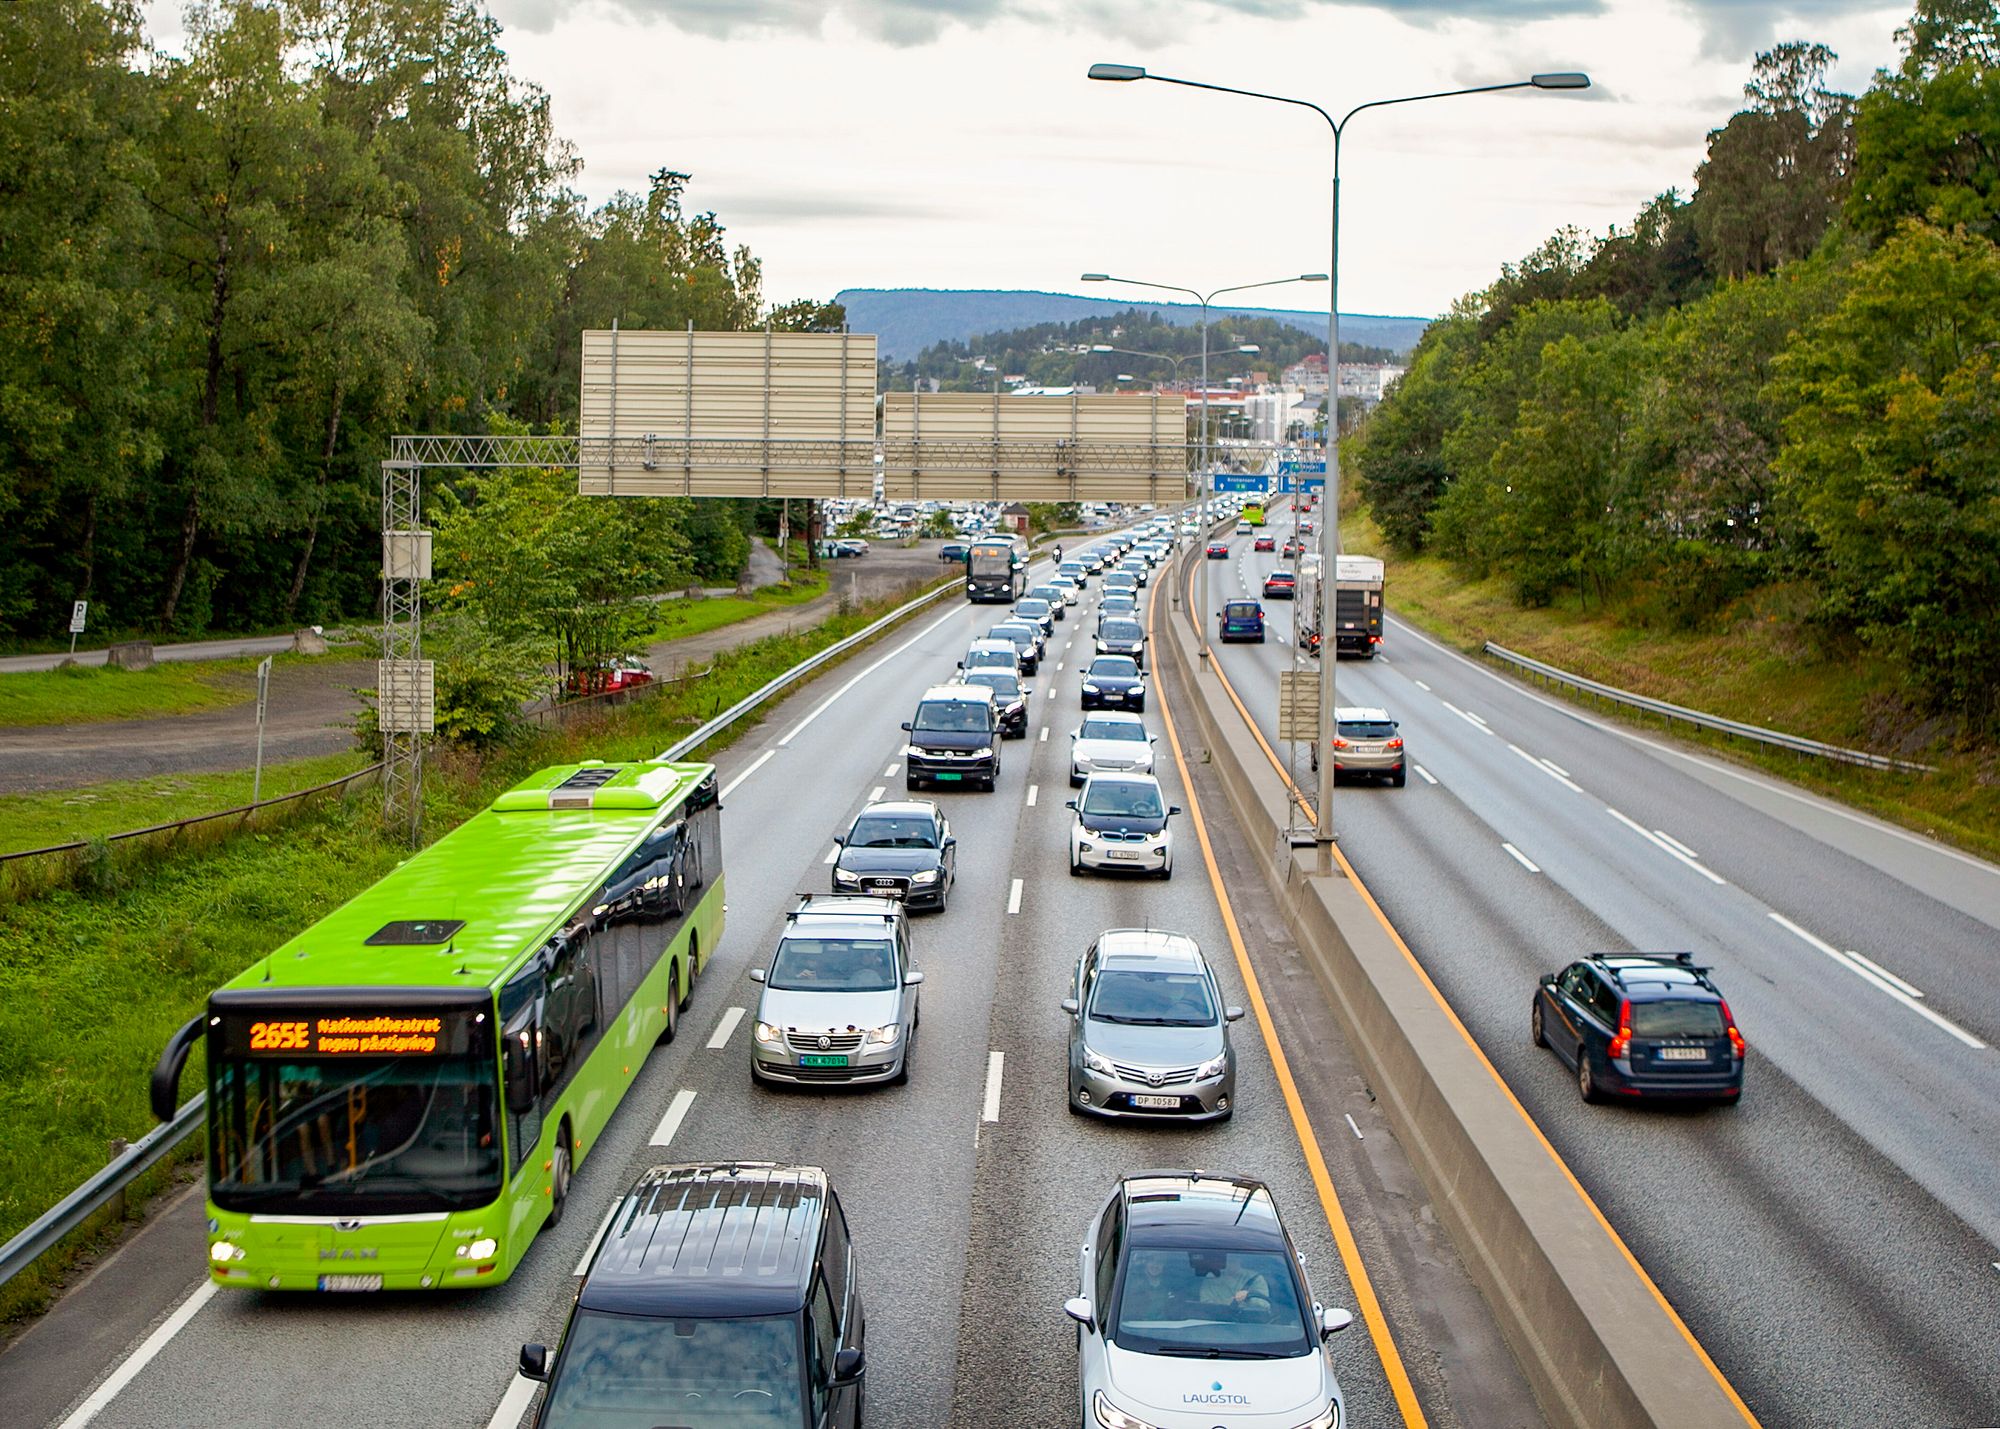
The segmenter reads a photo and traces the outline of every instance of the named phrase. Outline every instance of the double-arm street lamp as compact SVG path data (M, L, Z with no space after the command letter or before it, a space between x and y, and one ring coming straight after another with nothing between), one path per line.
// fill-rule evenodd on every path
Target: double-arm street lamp
M1091 344L1086 351L1092 353L1117 353L1166 362L1170 365L1174 375L1174 380L1178 381L1178 367L1183 362L1198 357L1197 353L1179 354L1155 353L1129 349L1103 344ZM1225 349L1225 353L1250 354L1259 354L1262 348L1256 344L1241 344ZM1119 374L1119 380L1131 380L1129 374Z
M1224 294L1300 282L1328 282L1328 273L1315 273L1219 288L1205 294L1196 289L1163 283L1118 277L1102 273L1086 273L1080 276L1084 282L1109 282L1187 294L1200 305L1201 349L1200 441L1198 447L1199 479L1197 483L1198 526L1206 522L1209 499L1210 469L1208 424L1208 316L1211 303ZM1207 560L1200 561L1197 623L1199 648L1204 659L1209 653L1207 626L1209 596ZM1254 347L1245 347L1238 350L1251 351Z
M1363 110L1439 99L1523 89L1562 91L1588 89L1589 76L1575 72L1541 73L1524 80L1376 100L1353 106L1338 120L1318 104L1297 98L1148 73L1142 66L1102 63L1090 66L1089 79L1119 82L1147 80L1280 103L1313 111L1328 124L1333 140L1328 347L1329 384L1325 490L1319 536L1321 567L1321 663L1318 730L1319 768L1315 828L1322 872L1331 872L1332 807L1335 773L1331 752L1335 723L1335 690L1336 642L1332 628L1337 607L1339 424L1338 276L1341 143L1347 124ZM1201 648L1207 649L1204 604Z

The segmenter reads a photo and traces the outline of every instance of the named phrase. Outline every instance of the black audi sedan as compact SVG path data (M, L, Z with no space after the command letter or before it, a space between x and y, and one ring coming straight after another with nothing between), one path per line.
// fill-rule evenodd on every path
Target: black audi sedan
M1590 1103L1617 1097L1702 1098L1733 1105L1740 1098L1747 1047L1728 1005L1706 968L1695 964L1691 953L1608 953L1588 956L1541 978L1531 1010L1531 1037L1536 1045L1550 1048L1574 1070L1580 1097Z
M833 866L831 882L834 892L902 898L910 909L946 909L954 878L956 840L937 805L929 801L908 800L875 803L862 810L846 834L835 839L841 850Z

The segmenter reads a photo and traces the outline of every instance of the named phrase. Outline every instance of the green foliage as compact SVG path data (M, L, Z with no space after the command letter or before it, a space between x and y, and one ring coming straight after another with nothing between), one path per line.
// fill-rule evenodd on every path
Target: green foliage
M1384 403L1353 440L1360 487L1386 537L1400 552L1411 553L1423 549L1429 536L1432 512L1451 476L1442 451L1445 435L1456 424L1466 371L1477 351L1476 317L1463 305L1428 327L1390 401Z
M924 514L918 529L918 535L927 539L950 539L958 533L952 521L950 511L945 509L934 509ZM867 527L871 518L865 513L859 513L849 524L860 523L862 529L854 534L861 534Z
M1947 234L1912 222L1857 268L1844 301L1781 359L1775 386L1787 405L1787 444L1776 461L1786 492L1821 551L1822 617L1906 662L1922 701L1993 727L2000 719L2000 480L2000 249L1968 233Z
M1989 239L2000 239L2000 7L1991 0L1926 0L1903 35L1907 47L1904 63L1897 72L1882 72L1861 103L1855 181L1846 211L1855 228L1878 241L1886 239L1905 218L1919 218L1946 227L1961 225Z
M436 732L448 741L477 748L497 745L517 729L523 704L546 687L542 642L526 636L506 637L464 609L433 616L426 624L426 650L435 660Z

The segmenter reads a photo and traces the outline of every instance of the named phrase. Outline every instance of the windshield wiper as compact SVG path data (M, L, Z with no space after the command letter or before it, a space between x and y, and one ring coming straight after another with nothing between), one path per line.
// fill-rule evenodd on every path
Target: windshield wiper
M1290 1357L1276 1352L1250 1349L1221 1348L1210 1346L1184 1348L1163 1346L1155 1352L1165 1356L1207 1359L1258 1360Z

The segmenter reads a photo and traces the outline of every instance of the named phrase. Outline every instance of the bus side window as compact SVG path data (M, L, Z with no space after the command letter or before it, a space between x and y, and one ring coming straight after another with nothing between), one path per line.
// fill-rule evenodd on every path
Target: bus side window
M546 986L545 970L538 958L501 989L500 1016L503 1033L502 1072L508 1131L510 1169L518 1169L537 1145L542 1127L542 1093L545 1082L544 1038L541 1013Z

